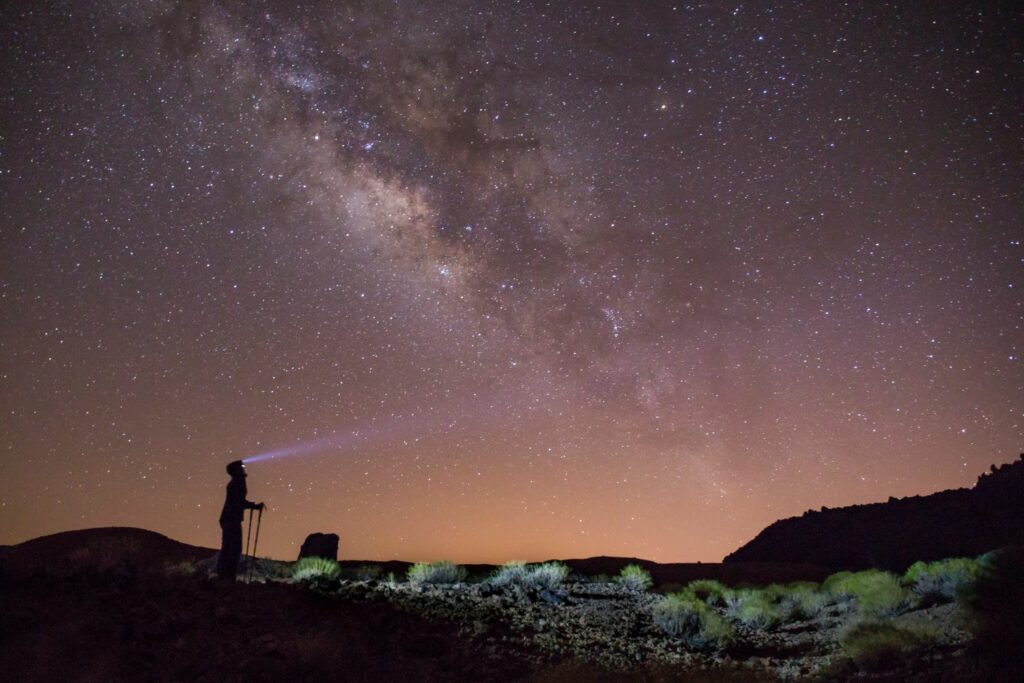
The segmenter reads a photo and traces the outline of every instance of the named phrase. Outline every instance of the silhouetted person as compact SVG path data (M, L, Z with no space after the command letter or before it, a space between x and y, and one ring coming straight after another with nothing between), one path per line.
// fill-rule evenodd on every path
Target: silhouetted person
M222 544L217 565L218 578L231 581L235 580L242 551L242 525L245 509L264 509L264 503L256 503L246 500L247 491L245 466L241 460L227 464L226 471L232 477L226 488L226 498L219 522L222 529Z

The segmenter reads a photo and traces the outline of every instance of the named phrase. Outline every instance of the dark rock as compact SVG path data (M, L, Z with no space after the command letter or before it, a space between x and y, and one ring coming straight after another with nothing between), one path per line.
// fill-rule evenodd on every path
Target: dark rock
M299 555L299 559L306 557L321 557L336 561L338 552L339 538L338 534L312 533L307 536L300 549Z

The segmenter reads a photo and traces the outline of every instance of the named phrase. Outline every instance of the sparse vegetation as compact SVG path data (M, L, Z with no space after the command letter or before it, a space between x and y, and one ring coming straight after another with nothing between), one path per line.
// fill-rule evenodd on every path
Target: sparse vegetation
M329 579L338 577L341 570L340 565L335 561L327 558L317 557L306 557L300 559L292 565L292 578L297 581L305 581L324 578Z
M785 591L781 596L779 602L779 608L781 619L788 622L807 620L817 617L829 604L829 596L821 592L817 584L809 582L796 582L785 587Z
M489 583L498 586L508 586L513 585L526 586L528 582L529 570L525 562L519 561L510 561L497 569L488 580Z
M570 571L567 565L557 562L550 562L530 568L528 577L529 585L536 588L543 589L551 589L555 588L564 582Z
M932 562L916 562L908 568L903 577L903 582L911 591L923 606L952 601L976 580L981 570L981 566L978 561L970 558L951 558Z
M701 579L690 582L683 591L693 595L710 606L724 606L725 602L725 595L728 593L729 589L719 581L708 579Z
M563 583L570 571L568 567L562 563L554 562L531 566L521 561L511 561L498 568L488 580L492 585L503 586L516 586L540 589L552 589Z
M686 591L680 593L668 595L652 607L652 616L655 624L671 637L680 638L689 648L697 650L711 650L722 649L731 643L735 637L732 627L704 603Z
M762 589L747 588L731 591L725 595L726 612L727 616L750 628L767 629L777 626L781 620L779 609L773 602L772 593Z
M871 569L857 572L840 572L827 578L820 587L822 591L840 600L854 600L858 610L862 615L877 616L894 615L905 609L909 601L908 591L902 586L900 580L891 573L879 570Z
M356 580L361 581L372 581L378 579L381 573L382 569L379 565L369 564L358 566L353 572Z
M648 590L653 584L650 573L638 565L634 564L627 564L621 571L616 580L621 585L631 590L640 592Z
M859 669L869 672L879 672L895 668L905 661L908 657L925 650L936 642L936 634L935 629L921 622L898 625L888 621L860 621L853 624L840 635L839 641L843 651Z
M430 563L416 563L407 570L407 579L412 585L433 584L452 584L464 581L467 574L465 568L448 561L441 561Z

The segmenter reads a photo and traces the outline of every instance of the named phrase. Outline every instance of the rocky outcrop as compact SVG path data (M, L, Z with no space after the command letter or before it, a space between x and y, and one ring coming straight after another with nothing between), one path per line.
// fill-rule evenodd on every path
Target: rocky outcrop
M338 534L312 533L307 536L300 549L299 555L299 559L306 557L321 557L336 561L338 552L339 538Z
M888 502L806 512L803 516L780 520L767 527L751 541L725 558L724 563L767 562L806 562L833 569L858 569L872 567L900 571L918 560L931 560L960 556L975 556L999 547L1024 544L1024 457L1023 453L1020 460L1000 467L992 466L990 473L982 475L973 488L948 490L925 496L890 498Z

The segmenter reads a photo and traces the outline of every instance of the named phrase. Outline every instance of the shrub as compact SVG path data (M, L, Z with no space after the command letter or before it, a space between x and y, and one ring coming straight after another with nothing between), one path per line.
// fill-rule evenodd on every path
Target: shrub
M829 596L819 591L817 584L805 582L797 582L787 586L779 601L779 610L781 618L785 621L796 621L812 619L819 615L829 603Z
M724 597L728 591L727 587L718 581L709 579L703 579L690 582L683 591L693 595L700 600L712 606L723 606L725 603Z
M638 565L634 564L628 564L622 570L616 580L619 584L631 590L640 592L648 590L652 586L653 582L650 573Z
M903 577L904 582L923 605L952 601L966 588L972 584L977 578L982 566L978 561L968 558L950 558L933 562L916 562L908 568Z
M526 586L528 581L529 570L524 562L520 561L510 561L500 567L489 577L488 582L497 586L509 586L513 585Z
M556 562L530 566L521 561L511 561L500 567L488 578L488 582L497 586L516 586L543 589L553 589L562 583L568 575L570 570L566 565Z
M688 592L666 595L652 607L652 616L655 624L671 637L680 638L689 648L697 650L712 650L724 648L734 640L734 633L731 626L723 619L716 614L705 604Z
M567 566L558 562L550 562L529 568L527 580L529 585L535 588L544 589L552 589L558 587L565 579L568 575L570 570Z
M306 557L300 559L292 565L292 577L294 580L301 581L323 578L336 578L340 573L340 565L335 561L327 558L317 557Z
M845 654L851 658L856 666L863 671L874 672L890 670L899 666L909 657L927 648L936 642L937 638L935 628L922 623L897 625L888 621L866 621L855 623L840 635L839 642Z
M459 566L449 561L441 561L432 563L416 563L409 567L407 574L408 582L414 585L431 584L451 584L463 581L466 577L467 573L464 567Z
M897 613L906 607L909 596L897 577L887 572L871 569L858 572L840 572L829 577L822 583L822 591L839 599L852 599L856 601L857 608L861 613L874 616L891 615Z
M780 614L778 608L772 603L771 594L757 589L741 589L728 592L725 597L726 607L726 615L750 628L767 629L776 626L780 621Z

